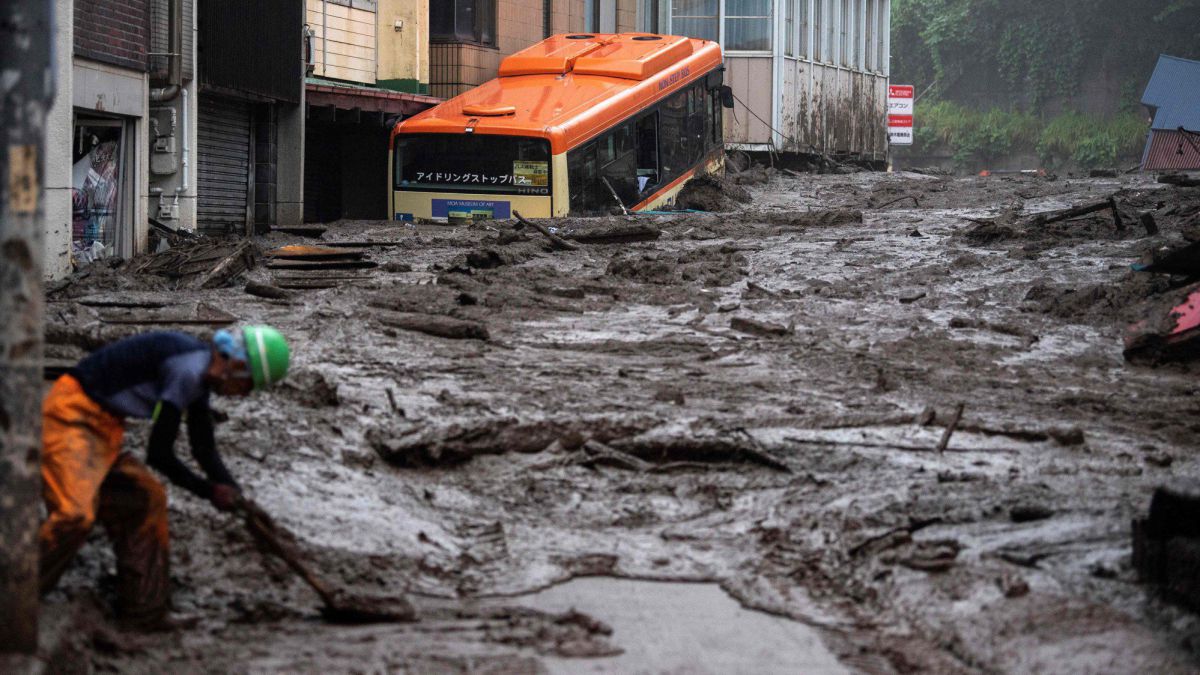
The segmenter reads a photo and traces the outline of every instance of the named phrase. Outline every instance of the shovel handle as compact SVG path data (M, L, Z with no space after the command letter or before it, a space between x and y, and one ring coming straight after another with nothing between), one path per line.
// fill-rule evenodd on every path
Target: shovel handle
M271 517L255 503L241 496L235 504L236 511L243 516L247 528L255 539L264 544L268 551L280 558L309 585L313 588L327 606L333 606L334 597L328 586L300 560L299 556L278 537L276 525Z

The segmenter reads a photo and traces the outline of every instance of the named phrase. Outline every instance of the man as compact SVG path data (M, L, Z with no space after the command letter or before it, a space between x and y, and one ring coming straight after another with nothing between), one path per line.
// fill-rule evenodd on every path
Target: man
M125 418L153 419L146 462L181 487L225 510L233 509L239 497L239 489L217 453L208 399L210 392L240 397L274 384L286 375L290 354L285 338L273 328L251 325L238 331L217 331L211 343L180 333L154 332L123 339L90 354L55 382L43 403L43 491L49 515L39 530L41 592L51 591L98 519L104 526L115 548L118 570L118 616L132 628L152 628L165 625L169 602L167 498L163 486L135 456L121 450ZM174 446L181 421L186 417L191 454L207 476L199 477L176 456Z

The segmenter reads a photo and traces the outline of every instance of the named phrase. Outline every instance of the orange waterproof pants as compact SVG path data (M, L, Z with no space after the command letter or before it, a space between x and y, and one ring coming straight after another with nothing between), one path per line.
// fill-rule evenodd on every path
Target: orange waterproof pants
M43 449L41 463L44 498L50 515L39 530L40 556L40 585L43 593L52 590L98 519L104 526L114 546L118 568L118 612L127 620L152 622L165 616L169 600L169 549L167 503L164 487L139 460L121 450L124 429L122 421L104 410L85 394L77 380L66 374L57 380L43 403Z

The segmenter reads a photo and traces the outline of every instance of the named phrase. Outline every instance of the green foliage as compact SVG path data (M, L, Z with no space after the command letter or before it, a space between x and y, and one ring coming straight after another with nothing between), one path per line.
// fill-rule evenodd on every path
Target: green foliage
M1146 139L1147 125L1140 116L1128 113L1105 119L1073 112L1062 114L1044 123L1035 116L1025 113L995 109L985 112L978 112L957 104L945 101L919 104L916 113L915 139L919 147L952 153L956 163L965 168L981 168L1007 155L1036 151L1044 164L1053 167L1072 165L1084 168L1111 167L1140 153Z
M976 95L1010 91L1021 104L1036 109L1050 99L1074 95L1087 72L1098 71L1116 75L1118 80L1133 78L1144 83L1160 52L1188 58L1200 57L1200 0L1057 0L894 0L892 22L893 80L915 83L922 87L934 84L933 96L958 100L970 100Z

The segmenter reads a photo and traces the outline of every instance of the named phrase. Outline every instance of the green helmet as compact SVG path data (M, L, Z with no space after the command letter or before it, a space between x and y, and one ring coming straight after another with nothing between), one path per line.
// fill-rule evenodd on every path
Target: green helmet
M283 379L286 375L289 366L290 350L286 340L280 332L270 326L247 326L242 330L247 356L247 362L253 382L254 389L259 390L269 387Z

